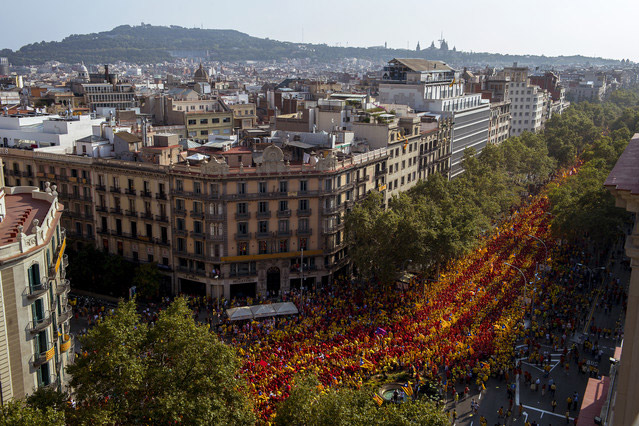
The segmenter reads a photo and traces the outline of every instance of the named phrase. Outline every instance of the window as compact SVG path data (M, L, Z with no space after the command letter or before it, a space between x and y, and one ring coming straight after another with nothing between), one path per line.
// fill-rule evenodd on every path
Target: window
M288 252L288 240L280 240L279 245L279 252L282 253Z
M226 117L224 118L223 119L223 123L230 123L230 117Z
M195 194L201 194L202 192L202 186L200 182L193 182L193 189Z
M189 119L188 122L189 125L195 125L197 124L197 120L193 119Z
M326 179L325 182L325 190L327 191L331 191L332 189L332 180L330 179Z
M302 192L306 192L308 187L308 181L304 180L302 180L298 183L300 184L299 191Z
M267 182L259 182L258 185L258 192L262 194L267 193Z
M211 121L212 124L216 124L219 123L219 118L212 118Z
M259 221L258 224L258 232L263 234L268 232L268 221Z
M201 130L200 133L201 136L207 136L209 134L208 130Z
M201 234L203 233L203 226L201 221L194 221L193 224L194 233Z
M308 242L307 238L300 238L299 241L299 249L302 250L307 250L308 246Z
M259 247L259 254L268 254L268 243L265 241L259 241L258 245Z
M237 213L241 215L247 214L248 212L248 204L244 202L240 203L237 203Z
M208 124L208 119L200 119L200 123L201 125Z
M279 184L279 189L281 193L285 193L288 192L288 182L286 181L280 181Z
M28 275L29 285L32 290L37 286L39 286L41 279L39 269L39 264L35 263L28 270Z
M238 256L248 255L248 243L246 242L239 242L238 245Z
M280 220L278 223L278 230L281 232L287 232L289 229L289 221L287 220Z
M203 255L204 253L204 245L202 241L196 240L194 246L195 254L198 255Z
M179 252L183 252L186 251L186 242L184 238L177 238L177 248Z
M280 212L284 212L288 210L288 201L286 200L281 200L279 203L279 210Z
M183 180L179 179L176 179L176 190L180 192L184 190L184 184Z
M300 201L299 199L298 206L299 210L304 211L308 211L309 207L309 200L307 199L301 199Z
M185 203L183 199L176 199L176 210L182 211L185 210Z
M302 218L298 220L298 230L301 231L308 231L309 227L309 220L306 218Z
M264 213L268 212L268 202L264 201L260 201L259 203L258 201L258 212L260 213Z
M176 218L176 229L179 231L183 231L186 229L185 224L185 220L182 218Z
M244 182L239 182L237 185L237 193L240 194L246 194L246 183Z
M248 222L238 222L238 234L241 235L247 235L248 233Z

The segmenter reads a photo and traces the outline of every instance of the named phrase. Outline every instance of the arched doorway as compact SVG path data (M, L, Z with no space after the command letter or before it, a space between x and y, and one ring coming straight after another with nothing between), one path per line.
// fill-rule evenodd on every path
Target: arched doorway
M272 267L267 270L267 294L270 296L278 296L280 289L280 269L277 267Z

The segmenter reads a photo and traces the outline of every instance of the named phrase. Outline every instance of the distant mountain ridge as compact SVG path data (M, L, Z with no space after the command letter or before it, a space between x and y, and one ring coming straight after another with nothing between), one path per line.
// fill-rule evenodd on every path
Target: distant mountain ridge
M137 26L121 25L109 31L79 35L71 35L58 42L42 42L25 45L15 52L9 49L0 50L0 56L6 56L13 65L36 65L52 60L67 63L103 64L121 61L140 64L146 64L170 61L177 57L200 57L204 59L224 61L263 60L294 58L309 58L324 61L346 58L355 58L386 61L395 57L416 57L444 61L455 66L478 65L504 66L517 62L522 65L537 66L553 66L573 64L610 65L621 64L618 60L586 57L580 55L552 57L529 55L505 55L493 53L466 52L429 48L418 51L403 49L388 49L381 47L335 47L322 44L309 44L286 42L259 38L234 30L187 28L176 26L161 26L145 25Z

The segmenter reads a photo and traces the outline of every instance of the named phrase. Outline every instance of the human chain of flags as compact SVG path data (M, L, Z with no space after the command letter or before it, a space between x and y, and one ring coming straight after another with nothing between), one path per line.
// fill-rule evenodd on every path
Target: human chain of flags
M299 373L314 374L320 381L319 393L335 386L361 387L371 375L411 368L416 376L448 386L472 370L480 387L496 367L510 362L516 338L521 335L521 325L525 310L522 296L525 290L528 297L539 298L544 285L527 285L517 271L507 263L521 270L530 279L534 279L538 264L546 264L545 249L531 235L545 242L551 251L549 203L544 193L531 198L490 234L482 239L478 249L463 258L450 263L438 281L423 288L420 278L413 279L408 289L386 292L374 286L362 290L348 284L339 285L329 294L319 295L304 307L303 314L267 330L256 323L250 332L232 339L244 361L241 371L257 401L257 409L263 420L273 419L275 405L289 396L293 377ZM561 183L569 174L576 173L574 169L560 174L556 182ZM413 387L407 384L403 390L409 396L413 394ZM384 399L375 393L374 400L379 404Z

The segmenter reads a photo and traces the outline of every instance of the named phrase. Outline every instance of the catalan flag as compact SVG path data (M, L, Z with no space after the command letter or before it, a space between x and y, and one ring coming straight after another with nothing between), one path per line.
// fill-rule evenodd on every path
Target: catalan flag
M406 384L402 386L402 389L406 395L411 396L413 395L413 390L410 384Z
M362 358L360 362L360 367L363 369L372 369L374 368L374 364L368 360Z
M453 78L453 81L449 84L449 88L453 86L456 82L455 78Z
M373 398L376 403L380 406L383 404L383 400L378 394L374 394Z

